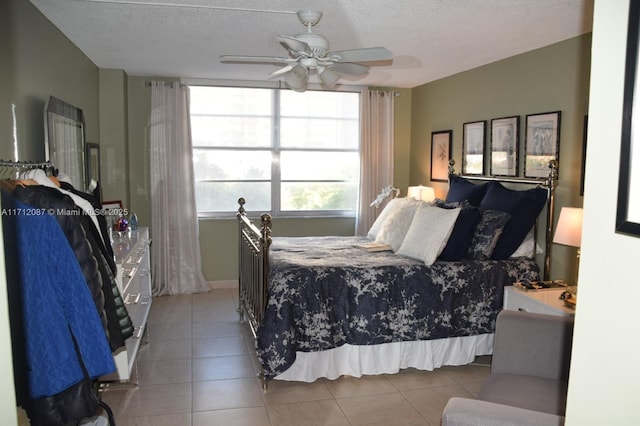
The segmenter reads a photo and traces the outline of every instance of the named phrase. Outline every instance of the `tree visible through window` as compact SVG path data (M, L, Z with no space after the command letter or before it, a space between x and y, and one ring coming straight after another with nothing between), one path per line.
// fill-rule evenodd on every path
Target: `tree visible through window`
M312 214L316 215L341 214L355 214L359 183L359 94L350 92L331 92L309 91L301 93L287 90L198 86L190 86L191 120L197 209L201 216L237 211L237 198L244 197L247 201L247 208L252 211L270 211L274 214Z

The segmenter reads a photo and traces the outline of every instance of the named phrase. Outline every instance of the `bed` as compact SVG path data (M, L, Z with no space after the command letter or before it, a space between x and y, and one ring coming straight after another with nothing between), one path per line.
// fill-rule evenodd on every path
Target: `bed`
M429 371L444 365L463 365L472 362L476 356L492 354L496 316L502 308L504 287L518 281L548 279L557 163L552 161L548 178L543 179L495 178L457 175L450 170L450 188L447 199L434 204L408 199L392 199L380 214L366 237L271 237L271 215L262 214L258 226L248 218L244 199L240 199L238 213L240 238L239 261L239 292L241 321L247 319L256 340L257 355L262 367L263 386L271 379L311 382L321 377L335 379L343 375L357 376L390 373L411 367ZM389 244L391 251L369 251L362 247L373 242ZM545 225L542 251L536 240L539 214ZM505 182L533 186L525 190L506 189ZM526 218L518 231L508 227L521 220L522 210ZM522 208L534 197L538 205L534 208ZM468 221L471 210L481 217L474 222ZM536 261L536 251L541 252L542 269ZM516 234L514 242L506 238ZM463 230L466 243L460 239Z

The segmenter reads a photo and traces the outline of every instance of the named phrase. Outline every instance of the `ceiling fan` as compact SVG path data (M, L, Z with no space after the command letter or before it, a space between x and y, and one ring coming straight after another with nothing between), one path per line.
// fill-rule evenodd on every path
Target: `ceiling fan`
M329 43L327 39L311 30L321 19L322 13L318 11L298 11L297 16L301 23L307 28L307 32L292 36L281 35L276 38L289 53L289 57L253 56L222 55L222 62L241 62L287 64L270 74L270 78L283 77L288 87L296 91L305 92L310 72L316 72L323 86L329 89L333 88L343 74L359 76L367 73L370 67L374 62L389 61L393 59L393 54L385 48L379 47L338 51L329 51Z

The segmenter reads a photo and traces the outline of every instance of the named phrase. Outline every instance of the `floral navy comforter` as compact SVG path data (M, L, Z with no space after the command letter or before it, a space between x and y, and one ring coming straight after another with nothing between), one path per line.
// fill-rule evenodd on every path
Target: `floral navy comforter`
M503 304L503 287L524 279L539 280L539 270L534 260L523 258L495 261L436 262L430 267L419 261L390 252L368 252L357 245L371 240L362 237L308 237L286 238L274 238L270 253L269 292L268 304L263 322L258 329L257 352L267 378L272 378L285 371L294 363L297 351L308 352L325 350L346 344L357 345L372 345L391 342L434 339L492 333L495 328L496 317Z

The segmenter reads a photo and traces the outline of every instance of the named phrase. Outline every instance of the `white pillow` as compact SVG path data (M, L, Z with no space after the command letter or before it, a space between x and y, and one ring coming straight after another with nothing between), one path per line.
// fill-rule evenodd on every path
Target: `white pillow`
M523 257L534 258L533 254L534 242L534 228L532 228L527 235L516 251L510 256L512 258ZM536 254L542 254L544 251L536 241L535 246Z
M420 205L415 214L406 236L398 252L400 254L416 259L421 260L427 265L433 264L443 250L447 243L461 209L460 208L450 209L445 209L429 205Z
M367 236L374 239L377 238L379 232L383 224L388 216L398 208L409 203L414 199L410 198L394 198L389 201L380 213L372 225L368 232Z
M390 245L394 252L400 248L411 223L417 208L422 202L409 197L408 201L400 202L398 206L386 216L378 233L375 240L377 243Z

